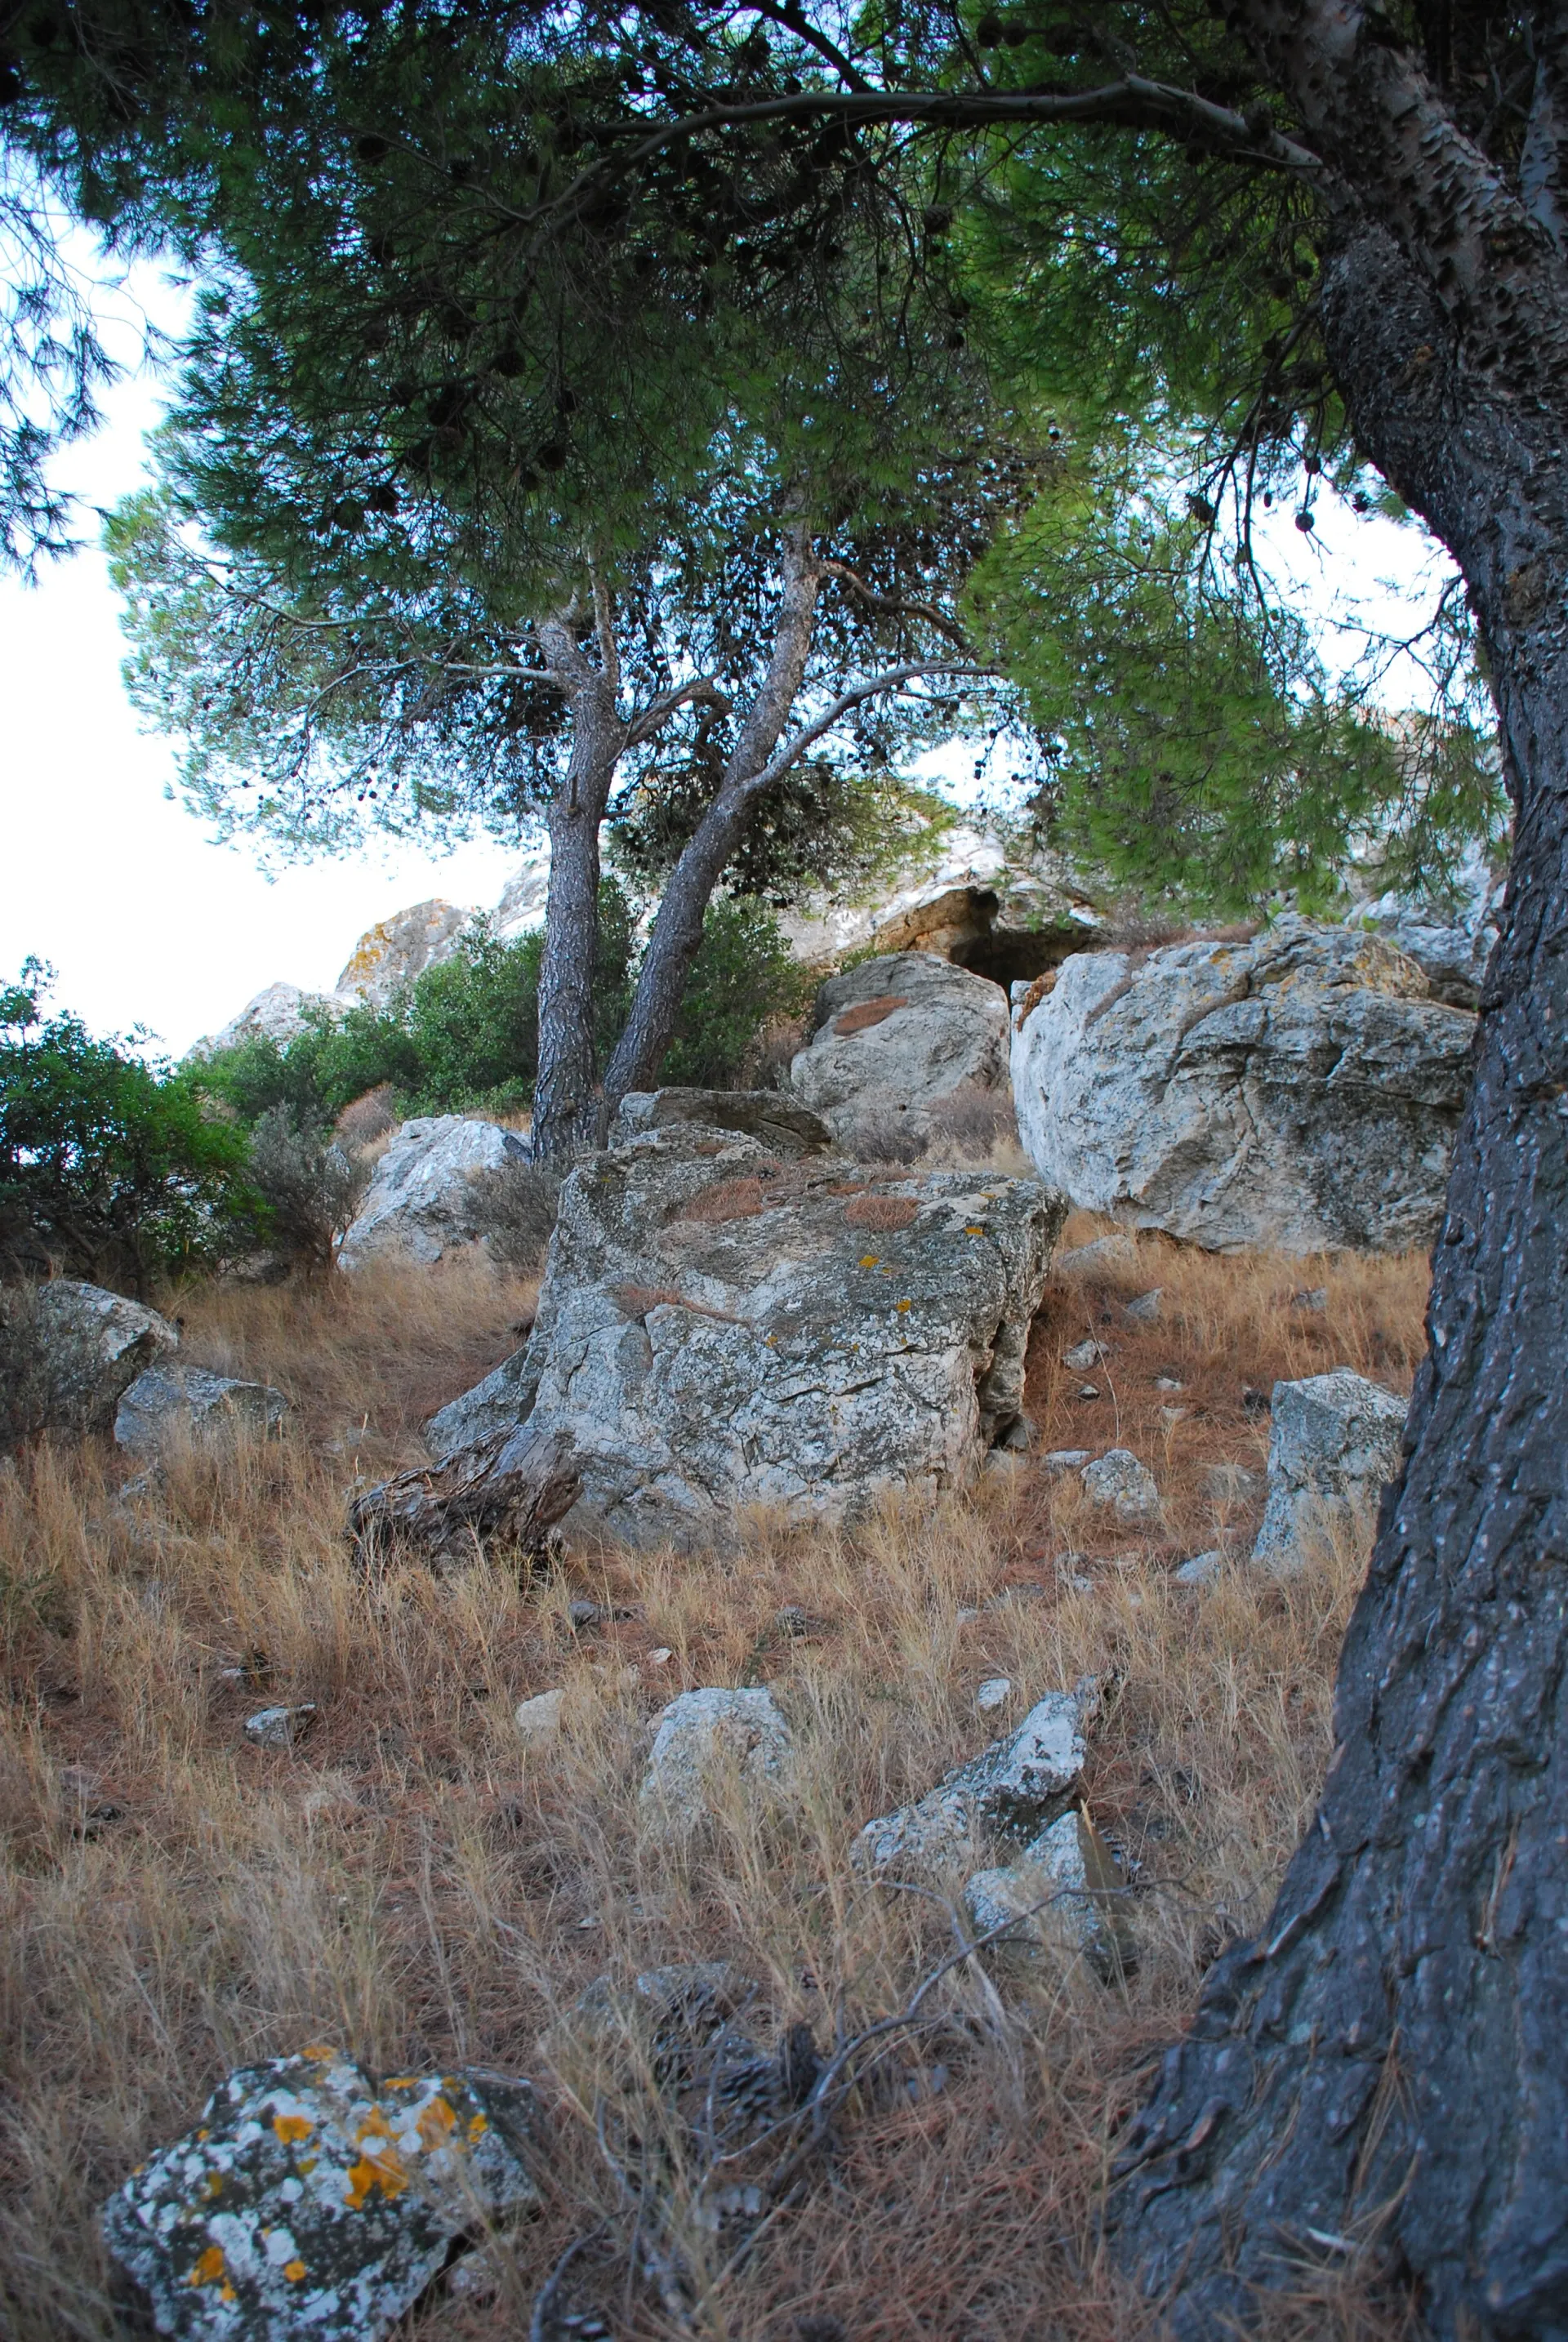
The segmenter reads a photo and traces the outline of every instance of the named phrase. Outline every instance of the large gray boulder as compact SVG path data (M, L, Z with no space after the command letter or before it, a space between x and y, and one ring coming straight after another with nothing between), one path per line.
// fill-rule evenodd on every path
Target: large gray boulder
M475 916L472 909L434 897L399 911L378 922L360 936L337 981L337 994L383 1008L430 966L450 956L456 943Z
M1022 1016L1013 1038L1013 1078L1020 1136L1043 1177L1066 1190L1074 1203L1219 1250L1266 1246L1298 1254L1328 1248L1393 1250L1431 1244L1441 1222L1451 1149L1468 1089L1474 1016L1431 999L1429 983L1412 961L1375 935L1289 916L1249 942L1198 941L1145 954L1105 951L1066 960L1052 989Z
M262 1439L278 1433L289 1408L285 1394L265 1384L227 1377L204 1368L175 1363L148 1367L129 1386L120 1402L113 1427L116 1444L135 1454L155 1455L182 1445L212 1446L237 1436Z
M964 1486L1021 1418L1024 1350L1065 1204L1034 1183L972 1175L875 1176L834 1156L781 1157L748 1136L692 1126L654 1132L581 1165L565 1182L528 1350L426 1426L434 1447L506 1416L572 1431L584 1492L565 1527L600 1530L635 1544L698 1543L724 1534L746 1505L782 1505L796 1515L841 1517L861 1509L881 1490Z
M850 1150L886 1126L907 1133L911 1146L917 1146L933 1133L932 1112L961 1091L1005 1096L1007 1085L1007 1000L1001 987L926 951L904 951L871 959L824 984L817 993L814 1037L791 1063L791 1084L796 1095Z
M62 1279L5 1297L4 1365L7 1386L0 1404L0 1422L9 1421L16 1431L51 1429L70 1433L107 1430L125 1393L146 1369L178 1348L178 1333L158 1313L124 1296L86 1283Z
M1267 1500L1252 1557L1276 1576L1292 1576L1303 1567L1313 1552L1333 1537L1365 1536L1385 1486L1399 1471L1406 1405L1385 1389L1346 1368L1273 1386Z
M277 2342L307 2335L315 2342L375 2342L394 2329L451 2257L484 2225L538 2204L524 2160L543 2138L537 2102L528 2082L478 2070L375 2082L347 2057L321 2049L236 2071L211 2097L198 2127L141 2165L106 2205L101 2223L108 2252L147 2297L158 2332L190 2342Z
M361 1210L347 1231L339 1254L340 1266L352 1272L378 1258L400 1256L428 1264L438 1261L452 1250L481 1240L483 1235L474 1183L477 1175L529 1159L525 1141L493 1124L455 1116L414 1118L400 1126L378 1163Z

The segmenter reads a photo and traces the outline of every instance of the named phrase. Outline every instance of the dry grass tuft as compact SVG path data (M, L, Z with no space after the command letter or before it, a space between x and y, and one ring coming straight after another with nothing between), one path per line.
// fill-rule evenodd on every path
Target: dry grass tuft
M1262 1466L1267 1430L1245 1390L1345 1362L1403 1389L1420 1347L1423 1270L1416 1262L1220 1260L1143 1240L1125 1266L1054 1284L1031 1346L1030 1398L1044 1447L1131 1446L1153 1466L1166 1504L1158 1535L1113 1528L1026 1456L932 1506L889 1502L852 1534L750 1518L738 1556L579 1555L531 1585L500 1554L439 1580L414 1566L358 1572L340 1532L354 1476L416 1460L418 1422L513 1347L533 1295L475 1262L365 1274L345 1291L191 1292L182 1303L191 1358L276 1381L300 1409L285 1440L224 1456L178 1458L158 1493L115 1501L127 1466L106 1447L35 1448L0 1480L0 1624L10 1696L0 1729L0 2324L20 2342L115 2333L94 2217L134 2161L187 2125L225 2070L326 2037L385 2070L473 2060L534 2074L558 2110L557 2147L542 2217L491 2248L491 2287L434 2297L414 2320L427 2342L518 2334L536 2287L574 2234L615 2206L590 2119L594 2081L538 2047L596 1973L726 1957L757 1980L764 2036L804 2021L819 2040L897 2008L954 1940L941 1904L864 1885L845 1859L854 1830L1006 1727L1040 1692L1092 1671L1118 1687L1092 1739L1088 1805L1140 1870L1129 1913L1140 1959L1131 1982L959 1967L934 1996L931 2028L901 2037L840 2123L834 2160L738 2269L711 2260L694 2331L727 2342L796 2342L807 2336L1109 2342L1148 2325L1099 2257L1094 2215L1115 2132L1223 1941L1256 1926L1312 1807L1328 1746L1332 1670L1363 1556L1343 1549L1287 1586L1252 1575L1242 1560L1257 1506L1206 1492L1214 1464ZM674 1847L637 1809L651 1718L683 1687L766 1681L792 1721L800 1758L794 1801L751 1808L735 1794L697 1839ZM1303 2272L1301 2298L1271 2309L1276 2333L1373 2342L1407 2328L1355 2278ZM242 1720L268 1698L318 1702L315 1730L291 1753L253 1747ZM514 1704L554 1685L567 1693L558 1740L524 1743ZM1171 1564L1217 1542L1233 1555L1211 1594L1174 1586ZM634 2293L614 2330L629 2338L668 2334L662 2312ZM975 1686L1002 1674L1016 1687L1006 1711L976 1716ZM1085 1376L1061 1355L1091 1333L1110 1355ZM586 1594L613 1623L574 1633L569 1605ZM1154 1322L1126 1317L1125 1301L1159 1286ZM1321 1285L1324 1314L1292 1306L1295 1292Z

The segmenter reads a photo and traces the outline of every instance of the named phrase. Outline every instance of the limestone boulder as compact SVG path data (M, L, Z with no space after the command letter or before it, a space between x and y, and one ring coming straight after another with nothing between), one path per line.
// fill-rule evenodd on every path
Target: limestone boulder
M1278 1576L1296 1574L1314 1550L1336 1536L1363 1537L1374 1516L1383 1487L1399 1471L1406 1405L1384 1388L1344 1367L1327 1374L1273 1385L1266 1505L1252 1558Z
M1417 963L1429 978L1435 997L1456 1006L1477 1008L1490 956L1500 932L1506 884L1505 875L1493 868L1481 846L1468 850L1458 867L1452 895L1444 901L1394 889L1363 902L1360 916Z
M374 2342L393 2330L453 2256L488 2222L534 2207L539 2199L525 2164L544 2136L536 2098L527 2082L478 2070L375 2082L347 2057L322 2049L237 2070L214 2093L196 2128L144 2162L105 2207L101 2224L109 2254L145 2297L158 2332L188 2342L275 2342L306 2334L321 2342Z
M60 1278L18 1296L8 1312L5 1352L8 1373L30 1386L6 1392L0 1416L29 1427L72 1433L107 1430L125 1393L144 1372L178 1349L178 1333L157 1312L119 1295L86 1283Z
M783 1157L745 1136L689 1126L651 1133L582 1164L565 1181L528 1349L426 1426L432 1446L505 1416L572 1432L584 1490L564 1529L606 1533L638 1546L723 1540L746 1506L780 1506L798 1516L846 1517L888 1489L926 1491L967 1484L1022 1417L1024 1351L1065 1205L1034 1182L962 1174L874 1175L834 1156Z
M1031 1962L1081 1955L1105 1977L1123 1973L1133 1965L1132 1933L1125 1916L1126 1885L1113 1852L1081 1805L1061 1814L1024 1848L1015 1862L975 1873L964 1887L963 1902L976 1936L994 1937L993 1950Z
M212 1446L237 1436L261 1439L277 1434L289 1409L284 1394L265 1384L227 1377L200 1367L170 1363L146 1368L126 1389L115 1417L114 1435L116 1444L135 1454L154 1455L182 1445Z
M999 986L926 951L908 951L875 957L823 985L816 997L814 1037L791 1063L791 1085L801 1102L823 1118L840 1143L852 1150L887 1126L908 1140L903 1153L914 1152L935 1132L932 1113L957 1095L1005 1097L1008 1077L1007 997Z
M1044 1178L1064 1188L1074 1203L1218 1250L1259 1246L1300 1253L1343 1247L1380 1251L1429 1246L1440 1226L1452 1146L1468 1091L1473 1016L1432 999L1428 981L1413 961L1375 935L1289 916L1249 942L1195 941L1142 955L1111 950L1068 959L1050 991L1025 1003L1014 1032L1011 1064L1020 1136Z
M362 1208L345 1236L339 1256L340 1266L352 1273L376 1258L399 1256L425 1263L435 1263L454 1249L480 1241L483 1236L474 1183L477 1175L528 1159L527 1144L514 1134L483 1121L446 1116L414 1118L401 1125L377 1164Z

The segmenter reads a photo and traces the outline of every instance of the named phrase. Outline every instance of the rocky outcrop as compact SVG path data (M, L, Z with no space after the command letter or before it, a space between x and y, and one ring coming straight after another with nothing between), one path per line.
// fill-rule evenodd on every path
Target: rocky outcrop
M1024 1349L1065 1206L1034 1183L970 1175L875 1176L833 1156L781 1157L747 1136L690 1126L652 1133L593 1158L567 1178L528 1351L426 1427L432 1444L502 1412L574 1433L584 1493L565 1528L598 1528L636 1545L722 1537L739 1508L755 1503L831 1518L855 1513L884 1488L927 1490L966 1483L1021 1418Z
M1406 1405L1385 1389L1345 1367L1321 1376L1273 1385L1267 1501L1252 1558L1278 1576L1295 1574L1316 1550L1335 1538L1363 1539L1369 1533L1383 1487L1399 1471Z
M263 1439L278 1432L289 1409L284 1393L264 1384L227 1377L197 1366L168 1363L145 1370L126 1389L115 1417L114 1435L116 1444L135 1454L153 1455L185 1445L210 1446L239 1436Z
M109 1429L125 1394L147 1369L178 1349L178 1334L156 1311L91 1284L60 1278L19 1296L8 1319L7 1370L29 1387L5 1392L0 1416L14 1420L18 1428L55 1430L70 1434Z
M1007 1083L1007 1001L1000 987L927 952L910 951L876 957L823 985L816 997L813 1039L791 1064L791 1084L797 1096L826 1123L843 1146L874 1154L888 1147L887 1128L896 1135L891 1151L904 1159L936 1133L932 1113L959 1094L1005 1096Z
M339 976L337 993L380 1008L385 1007L431 964L446 956L475 915L472 910L434 897L394 914L362 935Z
M1500 931L1507 874L1493 870L1482 848L1473 846L1461 861L1452 898L1441 903L1394 889L1362 904L1359 916L1416 962L1428 977L1434 997L1455 1006L1477 1009L1489 958Z
M373 2342L392 2331L452 2257L484 2225L538 2203L524 2161L543 2136L536 2098L528 2082L479 2070L375 2083L349 2057L324 2049L237 2070L214 2094L195 2130L143 2163L105 2207L101 2226L109 2254L146 2297L158 2332L188 2342L276 2342L296 2334L324 2342Z
M544 922L551 858L550 845L546 839L525 857L504 887L489 922L499 940L509 944L543 926Z
M325 994L308 991L290 982L276 982L256 994L242 1011L217 1033L195 1042L189 1054L198 1060L256 1039L268 1040L282 1047L295 1039L315 1021L339 1016L357 1004L357 996L349 992Z
M1145 954L1110 951L1068 959L1052 988L1022 1014L1013 1036L1013 1079L1020 1134L1043 1177L1063 1187L1075 1203L1219 1250L1267 1246L1295 1253L1341 1247L1389 1251L1430 1244L1440 1224L1452 1144L1467 1093L1473 1016L1433 1000L1423 973L1391 945L1366 932L1321 927L1293 916L1248 942L1197 941Z
M355 1271L375 1258L393 1256L432 1264L454 1248L480 1241L484 1234L473 1183L476 1175L528 1159L526 1142L494 1125L456 1116L414 1118L401 1125L377 1165L363 1206L344 1238L338 1260L345 1270Z

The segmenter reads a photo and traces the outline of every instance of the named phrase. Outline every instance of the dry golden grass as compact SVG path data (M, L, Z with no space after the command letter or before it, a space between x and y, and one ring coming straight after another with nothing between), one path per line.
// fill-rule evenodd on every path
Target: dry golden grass
M1223 1261L1144 1242L1127 1268L1053 1286L1031 1349L1031 1400L1044 1447L1130 1446L1155 1468L1167 1506L1158 1536L1109 1534L1030 1458L927 1510L892 1503L852 1535L752 1520L738 1558L582 1554L530 1586L499 1556L442 1580L410 1566L365 1581L340 1536L354 1474L414 1459L420 1418L507 1352L533 1297L471 1263L361 1279L345 1292L190 1293L183 1303L189 1356L277 1381L301 1406L289 1437L267 1448L177 1462L161 1493L115 1503L127 1466L108 1449L38 1450L0 1479L0 1614L8 1690L0 1749L0 2327L21 2342L114 2333L95 2213L136 2159L187 2126L225 2070L329 2037L385 2070L474 2060L534 2075L559 2111L554 2176L541 2217L491 2247L490 2287L433 2297L413 2321L423 2342L519 2334L534 2290L572 2235L616 2206L591 2127L538 2043L595 1973L728 1956L761 1983L764 2027L808 2021L820 2039L897 2008L953 1939L938 1905L858 1884L845 1858L854 1828L1005 1728L1039 1693L1092 1671L1117 1686L1091 1745L1089 1807L1142 1868L1130 1911L1140 1962L1128 1985L959 1967L934 1997L936 2029L903 2043L839 2127L835 2157L739 2270L712 2268L694 2330L718 2342L1134 2337L1147 2327L1097 2252L1094 2214L1115 2131L1224 1937L1256 1926L1311 1807L1326 1753L1332 1671L1361 1561L1343 1552L1286 1587L1234 1566L1203 1596L1173 1586L1169 1566L1228 1532L1243 1554L1256 1510L1204 1495L1212 1464L1262 1465L1267 1433L1243 1392L1343 1362L1404 1388L1421 1346L1421 1263ZM734 1798L699 1840L674 1849L638 1817L650 1718L682 1687L765 1680L792 1720L800 1757L794 1800L761 1812ZM1309 2275L1270 2330L1368 2342L1405 2331L1395 2310ZM317 1727L292 1754L248 1745L242 1719L266 1697L318 1702ZM560 1740L524 1746L512 1720L517 1700L557 1684L568 1691ZM631 1616L574 1635L567 1605L584 1592ZM1060 1354L1089 1332L1114 1346L1104 1367L1074 1376ZM1017 1694L1001 1716L974 1714L976 1684L1005 1673ZM656 2307L632 2295L616 2333L668 2334ZM1160 1285L1158 1322L1126 1320L1124 1299ZM1292 1309L1293 1292L1323 1284L1326 1314ZM809 1614L804 1637L777 1627L784 1604ZM255 1657L255 1683L225 1683L221 1670Z

